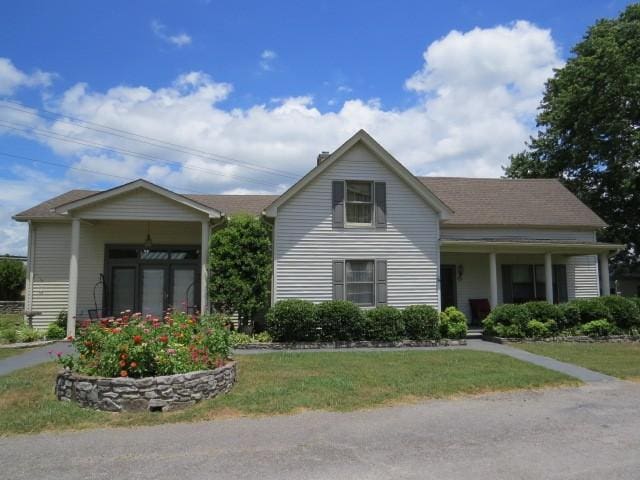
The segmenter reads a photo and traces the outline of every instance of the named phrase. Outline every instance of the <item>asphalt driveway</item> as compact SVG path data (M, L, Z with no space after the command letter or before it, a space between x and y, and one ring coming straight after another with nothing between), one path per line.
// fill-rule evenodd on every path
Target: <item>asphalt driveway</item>
M3 478L15 480L144 478L163 479L326 479L534 479L638 479L640 463L640 384L617 381L592 383L582 387L496 394L347 413L310 412L289 416L238 419L129 429L110 429L6 438L0 440L0 469Z

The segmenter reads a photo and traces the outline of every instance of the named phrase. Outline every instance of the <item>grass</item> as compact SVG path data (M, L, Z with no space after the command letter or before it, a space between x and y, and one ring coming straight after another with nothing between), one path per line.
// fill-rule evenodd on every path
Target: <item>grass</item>
M5 337L5 332L9 333L13 332L15 334L19 326L24 325L24 317L20 314L0 314L0 343L7 343L7 339Z
M274 353L238 357L238 382L229 394L202 402L187 410L164 413L130 413L116 414L83 409L71 403L57 401L52 393L57 366L52 363L30 368L0 378L0 435L5 434L103 427L122 427L225 418L236 416L286 414L309 410L347 411L430 398L438 398L500 390L579 384L576 380L561 374L494 353L459 350L450 351Z
M591 344L569 343L551 343L547 344L509 344L532 353L551 357L564 362L576 364L589 369L620 378L640 381L640 344L622 343L595 343Z

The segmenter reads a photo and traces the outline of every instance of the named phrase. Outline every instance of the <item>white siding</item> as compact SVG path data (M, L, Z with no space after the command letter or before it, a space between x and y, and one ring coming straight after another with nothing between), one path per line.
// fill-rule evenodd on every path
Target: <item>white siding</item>
M357 145L317 178L278 209L275 231L275 286L274 299L301 298L317 302L332 299L332 259L373 258L387 259L388 279L388 304L401 307L412 304L429 304L437 308L439 298L437 281L438 259L438 215L399 178L385 166L364 146ZM332 229L332 181L344 179L382 181L387 183L387 231L346 228L338 230Z
M595 231L589 230L556 229L534 228L494 228L472 227L457 228L444 225L441 228L441 239L477 240L488 239L516 239L520 240L524 239L539 240L562 240L591 242L595 241Z
M91 224L81 223L80 240L79 277L77 313L78 318L87 318L89 309L95 308L94 303L93 290L104 268L105 244L118 244L139 245L143 244L149 227L154 246L167 245L193 245L200 246L201 238L201 224L188 222L148 222L140 222L101 221ZM102 289L98 286L96 293L98 307L102 307Z
M59 312L67 310L68 282L70 251L70 223L45 223L33 223L32 228L33 237L32 244L34 248L32 255L33 281L31 310L43 313L34 317L33 322L35 327L42 328L56 319Z
M600 289L598 267L598 259L597 255L584 255L580 256L567 257L567 271L568 293L569 299L600 296Z
M110 198L91 206L80 209L73 214L79 218L135 220L141 219L148 220L198 221L207 218L204 214L184 205L145 189L138 189Z

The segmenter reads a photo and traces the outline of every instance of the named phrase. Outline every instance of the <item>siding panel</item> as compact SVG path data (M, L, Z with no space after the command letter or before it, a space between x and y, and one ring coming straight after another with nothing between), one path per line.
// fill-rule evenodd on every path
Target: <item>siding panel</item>
M417 194L383 164L365 147L358 145L279 209L275 230L276 257L274 270L276 275L274 299L303 298L316 302L332 300L332 259L387 259L388 291L388 305L402 307L412 304L427 304L437 307L439 302L437 279L438 251L438 216ZM346 179L386 182L387 194L387 229L332 229L332 181Z
M556 229L534 228L492 228L480 227L454 228L443 225L441 228L441 235L442 239L478 240L491 239L512 239L551 240L561 240L591 242L595 241L595 230L589 230Z

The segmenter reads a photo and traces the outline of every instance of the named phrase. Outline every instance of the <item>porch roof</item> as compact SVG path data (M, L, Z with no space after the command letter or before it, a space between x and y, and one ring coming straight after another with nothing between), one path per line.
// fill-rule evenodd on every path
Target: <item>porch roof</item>
M499 239L466 240L456 239L440 239L441 252L462 253L551 253L569 255L584 255L606 253L614 253L624 249L626 245L600 242L579 242L563 240Z

